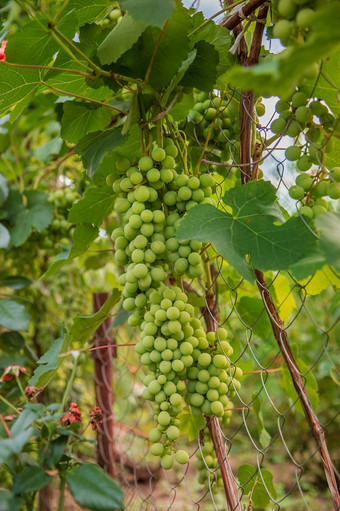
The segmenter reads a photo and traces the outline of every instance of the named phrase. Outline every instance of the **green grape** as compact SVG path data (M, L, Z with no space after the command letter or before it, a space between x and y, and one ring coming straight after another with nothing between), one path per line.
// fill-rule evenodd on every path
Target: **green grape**
M328 195L331 199L336 200L340 198L340 184L331 182L332 183L328 183Z
M296 17L296 22L297 26L304 29L307 28L311 27L315 18L315 11L309 8L304 8L299 11Z
M278 11L280 15L281 16L289 19L294 18L297 10L297 7L292 0L280 0L278 6Z
M293 145L293 146L288 147L285 152L286 158L291 161L295 161L299 159L301 152L301 148L297 146Z
M270 128L273 133L277 134L281 134L285 131L286 125L286 120L281 117L277 118L279 119L276 119L271 123Z
M289 124L286 131L287 135L288 135L293 138L294 138L299 135L299 134L301 130L299 124L294 120L292 120Z
M150 196L150 192L149 188L143 185L139 186L141 187L136 188L135 192L135 199L140 202L146 202L149 200Z
M300 91L297 91L293 96L291 102L293 108L297 108L303 106L304 106L307 104L308 98L306 94Z
M293 23L285 19L281 19L274 25L273 30L273 37L281 39L284 45L289 39L292 34L294 28Z
M296 184L300 186L305 190L303 191L308 191L311 187L313 184L313 177L305 174L303 174L296 177Z
M305 191L302 187L298 185L293 185L289 190L289 196L295 200L301 200L305 193Z
M296 109L295 116L296 119L299 123L304 124L310 122L313 116L312 110L308 107L304 106L300 106Z
M173 464L173 459L171 455L164 455L161 459L161 464L162 468L167 470L172 468Z
M126 158L118 158L116 162L116 167L120 172L124 172L127 171L130 166L130 161Z
M160 162L164 160L166 156L165 150L159 147L155 147L152 151L152 159L157 162Z
M181 464L187 464L189 461L189 455L183 450L178 450L175 454L175 458L178 463Z
M307 217L308 218L313 218L313 211L311 207L307 206L304 206L299 209L299 214L300 214Z
M164 450L164 446L162 443L156 442L158 443L155 443L151 446L150 451L154 456L160 456L163 454Z
M311 160L309 156L310 155L302 155L297 161L297 170L301 171L302 172L308 171L311 168L312 164Z

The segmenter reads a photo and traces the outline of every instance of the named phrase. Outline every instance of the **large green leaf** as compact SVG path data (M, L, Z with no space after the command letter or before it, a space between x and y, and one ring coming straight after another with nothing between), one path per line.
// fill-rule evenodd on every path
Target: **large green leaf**
M340 272L340 215L338 214L329 212L318 216L315 220L316 227L321 231L320 240L320 248L324 256L326 263L334 267Z
M25 24L20 32L16 32L13 37L9 37L6 49L6 61L13 63L46 66L53 60L54 54L58 51L59 47L58 42L52 37L48 27L48 23L43 16L37 21L32 21ZM66 37L72 39L75 33L76 27L76 13L74 12L64 17L57 26Z
M252 274L247 268L245 256L250 256L251 262L254 267L262 271L284 269L311 253L316 247L316 238L299 217L293 217L284 223L280 209L275 202L276 192L272 184L265 181L254 181L227 191L223 199L228 211L221 211L210 205L199 205L189 211L186 215L178 229L177 236L179 240L193 239L210 242L214 244L218 252L242 275L249 280L254 280Z
M261 468L261 474L251 464L245 464L240 467L238 473L238 478L241 485L243 485L243 490L245 494L253 493L251 497L254 505L259 507L264 508L270 503L270 495L274 500L276 497L276 492L273 483L273 475L266 469Z
M40 84L42 71L37 69L28 69L8 67L1 63L0 84L0 116L2 116L9 111L12 107L16 105L15 110L15 115L18 116L27 105L36 91ZM11 114L11 119L14 117Z
M125 15L120 23L115 26L98 48L97 53L100 61L102 65L114 63L120 58L122 54L129 50L138 39L146 27L143 23L137 22L128 15Z
M112 116L110 109L87 103L78 103L67 101L63 106L63 115L61 123L61 136L69 142L76 143L89 132L93 132L105 128L110 123Z
M66 479L71 493L78 504L85 508L95 511L106 511L119 510L123 509L123 493L121 488L116 481L109 477L99 466L89 463L85 463L75 467L67 472Z
M142 2L139 0L121 0L120 2L121 8L127 10L129 14L135 21L143 23L146 25L153 25L162 28L167 19L170 17L175 8L175 0L162 0L160 3L159 0L143 0Z
M226 88L230 84L244 90L252 89L264 96L274 96L289 97L294 89L305 75L309 67L322 59L328 59L331 55L339 50L340 44L338 35L340 31L340 2L333 1L322 4L320 10L317 10L313 25L313 30L309 35L307 41L303 44L290 47L274 57L268 57L260 64L248 67L236 66L231 72L227 71L218 82Z
M10 243L10 234L8 230L5 226L0 223L0 249L4 249L8 247Z
M22 245L30 235L32 228L36 228L40 232L50 225L53 217L53 205L48 202L48 194L37 190L28 190L26 193L26 207L23 203L20 193L16 191L10 193L8 200L6 204L8 212L8 217L10 221L14 225L11 231L11 244L16 247Z
M113 307L120 299L120 292L115 288L112 293L100 309L96 313L89 316L84 316L78 315L74 320L69 332L61 338L57 339L52 346L37 362L38 366L35 370L29 382L30 385L39 386L46 386L53 377L65 358L60 356L67 351L68 347L74 343L80 343L82 347L86 342L92 338L97 329L109 315Z
M78 315L75 319L70 329L71 340L81 343L83 345L92 338L95 332L98 328L109 315L114 305L118 303L120 299L121 295L119 289L114 289L109 297L102 306L96 313L87 316L83 315Z
M72 15L76 14L75 21L75 26L82 26L88 23L92 23L103 18L108 10L108 9L113 3L109 0L70 0L67 5L67 9Z
M206 424L206 419L202 416L196 416L192 415L189 409L185 409L179 416L180 422L180 429L183 433L188 435L189 442L198 437L200 430L205 428Z
M7 331L0 334L0 348L4 351L8 352L12 352L18 353L25 345L25 340L23 336L19 332L15 331Z
M269 433L265 428L263 416L262 411L262 403L260 395L253 395L252 398L253 399L252 404L252 408L254 413L256 417L258 428L259 440L263 448L267 448L271 441L271 437Z
M116 196L108 187L103 188L91 186L85 192L84 197L73 205L68 216L69 221L76 224L90 222L99 226L106 217L112 212Z
M39 490L48 484L53 478L47 474L42 467L38 466L32 466L24 469L20 474L16 474L13 479L13 485L12 490L14 494L26 493L29 492L34 492Z
M27 311L24 305L20 304L13 300L7 299L2 299L0 302L0 325L11 330L16 330L27 331L28 328L29 318Z
M126 136L122 135L119 128L114 128L103 131L99 131L87 135L79 141L75 149L76 152L81 155L82 162L90 178L92 178L102 161L104 156L115 148L120 146L126 141Z
M201 90L209 92L212 90L217 78L217 68L219 61L219 55L214 46L202 40L195 43L195 48L197 52L195 59L189 67L180 83L182 86L195 87Z
M8 181L6 177L0 173L0 206L2 206L2 205L7 198L8 196L9 190L8 185Z
M85 252L98 235L98 229L90 224L79 224L75 229L73 236L73 244L71 250L67 250L61 253L44 274L42 278L47 278L55 273L63 266L67 263L76 258Z
M262 299L256 297L242 296L238 301L236 306L237 312L245 325L250 328L252 333L264 340L269 340L272 336L272 328L264 305Z

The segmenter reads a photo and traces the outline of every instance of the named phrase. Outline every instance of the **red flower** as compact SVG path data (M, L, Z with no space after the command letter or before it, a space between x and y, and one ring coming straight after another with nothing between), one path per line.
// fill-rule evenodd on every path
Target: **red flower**
M4 39L1 44L0 51L0 61L2 61L6 60L5 50L7 43L6 39L5 41Z
M67 425L78 422L81 422L81 414L77 404L73 401L70 405L68 410L61 419L60 422Z
M90 421L91 426L92 424L92 430L97 431L99 426L103 424L103 413L102 409L98 406L96 406L91 410L90 410L89 414L91 418Z
M5 368L3 374L1 378L1 381L10 381L15 377L19 377L21 373L26 374L28 370L24 367L20 366L16 364L13 364Z
M37 392L43 391L44 387L41 387L27 386L24 391L25 395L28 399L34 398Z

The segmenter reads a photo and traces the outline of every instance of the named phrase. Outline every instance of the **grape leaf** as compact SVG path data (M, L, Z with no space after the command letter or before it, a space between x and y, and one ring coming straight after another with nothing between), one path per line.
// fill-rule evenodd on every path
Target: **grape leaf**
M122 9L127 10L129 14L135 21L143 23L146 25L153 25L162 28L167 19L170 17L175 8L175 4L174 0L162 0L162 3L157 0L143 0L143 3L139 0L121 0L120 5Z
M253 399L252 404L252 408L257 420L258 430L259 436L259 440L263 448L267 448L271 440L271 436L265 427L264 422L262 411L262 403L261 399L259 395L253 395L252 398Z
M45 18L41 17L36 21L32 21L25 24L20 32L15 33L15 36L9 38L6 48L6 58L7 62L43 66L49 64L55 54L59 49L58 43L51 35ZM58 28L66 38L72 39L75 33L77 16L74 12L64 17L58 24Z
M137 22L128 15L125 15L119 24L116 25L104 40L98 48L97 53L100 61L102 65L114 63L118 60L121 55L131 48L146 28L146 26L142 23Z
M80 140L75 148L75 152L81 155L82 162L90 178L92 178L102 161L105 154L113 150L114 148L119 147L125 142L126 136L122 135L119 128L113 128L103 131L98 131L87 135Z
M69 249L61 253L44 274L41 278L46 278L52 275L58 271L64 265L77 257L85 252L98 235L98 229L90 224L80 224L75 227L73 238L73 244L70 250Z
M262 508L266 507L270 500L270 496L275 499L276 497L276 492L273 483L273 475L266 469L261 468L261 475L258 470L248 463L240 467L238 473L238 479L243 488L244 493L248 494L252 492L252 500L255 505Z
M290 286L290 281L284 274L280 273L281 274L276 275L272 282L272 284L274 291L276 306L277 310L281 319L284 323L289 319L291 313L297 306L292 290Z
M46 386L53 376L60 365L63 359L59 357L60 353L66 352L68 344L68 339L64 336L57 339L48 351L37 361L38 367L34 371L32 376L29 381L29 385L36 386Z
M48 475L42 467L38 466L30 466L32 467L27 467L20 473L15 475L13 479L13 483L12 490L14 494L25 493L30 492L34 492L39 490L48 484L52 479L52 477Z
M15 116L12 111L11 121L21 113L33 96L40 84L42 71L37 69L26 69L10 67L6 67L5 63L1 63L0 84L0 116L2 116L15 106Z
M177 231L178 240L194 239L213 243L220 254L242 275L248 280L253 281L253 277L246 263L245 256L250 256L252 265L261 271L284 269L311 253L316 247L316 238L299 217L293 217L283 224L283 218L279 207L275 202L275 188L270 182L262 181L254 181L240 187L236 187L226 192L223 201L227 206L228 211L221 211L210 205L199 205L192 209L186 214Z
M67 11L72 15L76 14L75 21L75 26L77 27L85 25L87 23L92 23L103 18L108 10L112 3L110 0L70 0L67 6Z
M16 330L27 331L28 329L29 317L25 306L13 300L9 299L2 299L0 302L0 325L8 329L12 330Z
M192 415L188 409L186 409L179 415L180 423L180 430L184 433L188 435L189 442L193 440L199 435L201 429L204 429L206 425L206 419L202 416L196 416Z
M236 306L237 312L242 320L246 327L251 328L251 331L260 338L264 340L272 338L272 328L264 305L262 299L256 297L242 296L238 301Z
M329 212L318 216L315 220L316 227L321 230L320 243L320 248L328 264L335 267L340 272L340 215L338 214Z
M0 223L0 249L4 249L8 247L10 242L10 234L8 230L5 226Z
M85 192L84 197L73 205L69 213L68 220L74 223L92 223L99 226L104 219L112 212L116 196L108 187L104 188L96 187L89 187Z
M53 217L53 205L48 202L48 194L37 190L28 190L26 193L27 206L24 206L21 196L18 192L11 192L8 201L8 218L14 225L11 231L11 244L17 247L24 243L30 234L33 227L37 229L40 232L50 225Z
M217 68L219 61L219 57L218 53L213 45L202 40L197 42L195 45L197 52L195 59L189 67L181 81L180 85L191 87L196 87L204 91L209 92L212 90L217 78Z
M93 132L105 128L110 123L112 116L110 110L105 107L100 107L90 104L70 102L66 102L63 106L63 115L61 123L61 136L69 142L76 143L89 132Z
M0 206L2 205L7 198L8 196L9 191L7 178L1 174L0 175Z

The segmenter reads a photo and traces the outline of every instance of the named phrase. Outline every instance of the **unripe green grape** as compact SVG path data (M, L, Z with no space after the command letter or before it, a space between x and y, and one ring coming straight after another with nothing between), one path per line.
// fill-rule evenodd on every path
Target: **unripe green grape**
M128 242L124 236L119 236L115 241L115 248L118 249L123 249L127 247L128 243Z
M219 369L223 369L227 367L228 365L228 361L224 355L220 354L216 354L213 358L213 363L215 367Z
M270 128L273 133L277 134L281 134L285 131L286 125L286 121L282 117L278 117L280 118L276 119L271 123Z
M313 101L309 106L313 114L320 118L324 116L324 115L328 113L328 111L327 107L318 101L316 100L317 101Z
M297 164L296 165L298 170L302 172L308 171L311 168L312 164L309 155L303 155L297 160Z
M137 185L143 182L143 177L141 173L136 171L137 172L133 172L130 177L130 180L133 185Z
M150 449L151 454L152 454L155 456L160 456L163 454L164 450L164 445L161 443L156 443L152 445Z
M149 200L150 196L150 191L146 186L142 185L136 189L134 193L135 193L135 199L140 202L146 202Z
M301 186L297 185L293 185L289 190L289 194L292 199L296 200L300 200L304 196L305 192L303 188Z
M327 209L322 206L318 205L316 205L312 207L313 217L316 217L327 212Z
M206 367L211 363L211 356L207 353L203 353L199 356L198 361L198 362L201 366Z
M181 245L178 250L180 256L184 258L189 258L187 257L191 254L191 250L190 246L186 245Z
M132 215L129 219L129 225L134 229L138 229L142 226L143 222L140 216L138 215Z
M165 159L166 155L165 150L159 147L155 147L152 151L152 153L151 155L153 160L159 162L163 161Z
M217 389L221 383L219 378L216 376L212 376L209 380L208 382L209 388L213 389Z
M153 218L153 212L151 210L147 209L146 209L141 212L140 217L143 222L152 222Z
M141 234L149 238L150 237L151 237L154 232L154 226L151 222L149 223L145 223L141 226L140 230Z
M142 263L138 263L133 269L133 273L138 280L147 276L149 271L146 265Z
M297 176L296 180L296 184L300 186L306 191L310 189L313 184L313 177L305 174L300 174L302 175Z
M180 360L174 360L171 366L173 370L177 373L183 371L184 367L184 365L182 361Z
M182 401L182 397L179 393L175 393L170 396L170 402L173 406L177 407L181 405Z
M183 450L178 450L175 454L175 458L178 464L183 464L183 465L188 463L189 461L189 457L188 453Z
M328 183L325 181L320 181L317 185L312 192L312 194L313 198L317 198L322 197L328 195Z
M128 259L125 253L125 251L119 249L115 251L115 253L114 257L116 262L121 266L122 266L127 263Z
M286 158L290 161L297 161L301 154L301 148L297 146L293 145L293 146L288 147L285 152Z
M286 132L290 137L294 138L300 134L301 129L298 123L294 120L292 120L287 128Z
M171 455L167 454L168 455L164 455L161 459L161 465L163 469L167 470L172 468L173 464L173 459Z
M129 160L128 159L123 157L124 158L118 158L115 163L117 170L119 170L121 172L125 172L129 169L130 165L131 165Z
M313 218L313 211L311 207L307 206L304 206L299 209L299 214L300 214L307 217L308 218Z
M167 396L171 396L171 395L175 394L177 389L175 384L173 382L169 381L164 385L164 391ZM167 350L170 351L172 350Z
M153 428L149 433L149 440L154 443L159 441L162 437L162 433L159 429L155 428Z
M296 17L296 23L298 27L303 28L307 28L311 27L313 22L315 18L315 11L309 8L304 8L299 11Z
M175 191L167 191L164 195L163 199L165 204L168 206L173 206L176 204L177 200L177 195Z
M285 100L281 99L276 103L275 108L276 112L280 114L282 112L288 110L290 106L288 102Z
M287 41L293 32L294 26L291 22L285 19L281 19L274 25L273 30L273 36L276 38L280 38L283 43Z
M156 394L161 391L161 386L157 380L152 380L148 385L148 387L147 387L150 393L155 395Z
M280 0L278 6L278 11L280 15L281 16L289 19L294 18L297 10L296 6L292 0Z
M329 183L328 184L328 195L331 199L336 200L340 198L340 185L339 183L335 183L331 182Z
M188 263L187 259L183 258L179 258L175 263L175 272L179 274L179 275L184 274L188 267Z
M173 174L171 170L167 168L163 168L160 172L160 178L162 182L167 184L172 182L173 180Z
M169 426L166 431L166 436L168 437L170 441L174 441L178 439L180 435L180 431L179 430L176 426L172 425L173 426Z
M306 94L304 92L298 91L293 96L291 102L293 108L297 108L303 106L304 106L307 104L308 98Z
M149 170L146 175L147 178L150 183L156 183L160 178L160 172L158 169L154 168L153 168Z
M298 122L302 124L306 124L306 123L310 122L313 116L312 110L308 107L304 106L299 106L295 112L295 117Z
M218 417L222 417L224 413L224 409L223 405L220 401L216 400L217 401L211 402L210 406L211 408L211 412Z
M165 221L165 215L163 211L159 210L155 210L153 213L153 219L154 223L161 223Z
M152 158L148 157L149 156L145 156L139 159L138 166L141 171L146 172L153 168L153 162Z
M115 211L116 211L121 214L127 212L130 207L130 204L128 200L123 198L117 198L115 202Z
M141 214L141 212L145 210L145 205L143 203L136 201L132 204L131 209L134 214Z
M200 407L204 402L204 396L200 394L196 393L192 394L190 401L191 404L196 407Z
M178 151L177 147L173 144L166 146L165 149L166 155L168 155L174 158L178 155Z

